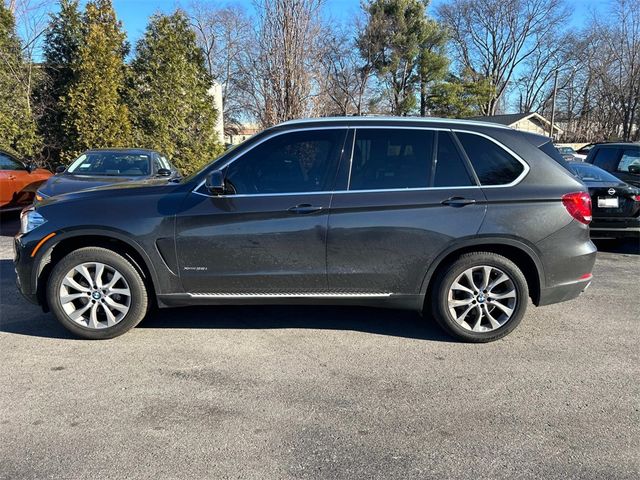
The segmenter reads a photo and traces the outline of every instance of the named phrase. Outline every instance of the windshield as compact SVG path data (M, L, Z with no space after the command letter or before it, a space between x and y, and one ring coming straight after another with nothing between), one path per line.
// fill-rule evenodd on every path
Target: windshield
M622 183L621 180L609 173L595 166L588 164L573 164L569 166L573 172L583 181L595 182Z
M126 152L89 152L82 155L69 166L66 173L77 175L106 176L145 176L150 174L151 170L150 154L141 154Z
M561 154L571 154L575 153L575 150L573 148L569 147L557 147Z

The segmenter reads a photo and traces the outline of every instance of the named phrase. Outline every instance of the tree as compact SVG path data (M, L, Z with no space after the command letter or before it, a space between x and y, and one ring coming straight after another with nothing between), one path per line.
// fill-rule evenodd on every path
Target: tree
M223 114L225 133L230 134L236 133L241 125L245 110L243 90L240 84L242 77L242 58L252 39L252 30L251 23L245 11L237 6L225 6L221 8L205 0L195 0L190 3L189 12L192 25L195 31L199 47L203 50L206 68L211 77L222 86L222 94Z
M72 146L62 154L68 159L83 150L91 148L129 146L131 127L128 108L123 99L126 72L124 61L128 48L120 23L117 19L110 0L93 0L87 3L84 18L83 41L79 48L77 59L73 62L72 67L75 76L67 94L63 101L63 108L67 111L63 126Z
M599 19L596 24L603 40L604 50L601 64L597 71L597 77L605 105L611 105L613 115L619 128L618 134L624 141L639 137L638 121L640 117L640 5L637 1L623 0L617 0L613 5L611 15L606 19Z
M63 127L67 117L64 101L68 94L71 86L77 80L75 68L80 60L79 53L83 38L82 17L78 4L78 0L61 0L59 12L51 15L48 29L45 34L45 38L43 55L44 59L43 69L44 77L42 84L38 90L37 95L43 109L42 115L39 122L39 130L43 136L46 155L57 163L63 150L73 151L74 147L70 142Z
M322 54L321 35L323 31L320 15L323 0L256 0L256 8L258 17L255 37L244 53L243 59L241 88L246 99L248 110L264 128L285 121L311 115L312 111L315 82L319 78L320 60Z
M31 106L31 84L24 79L29 75L28 60L24 57L21 43L16 33L15 22L10 10L0 3L0 149L7 150L22 156L31 156L37 153L40 140L36 133L36 127Z
M132 115L138 145L159 150L171 157L175 165L184 173L191 173L216 157L222 148L217 142L215 129L216 115L212 97L208 93L212 80L205 67L205 58L196 41L196 35L190 25L189 19L183 11L179 10L170 15L153 15L143 37L137 44L135 58L132 64L132 79L133 89L131 101Z
M436 22L426 17L427 0L373 0L363 6L367 16L367 25L359 38L358 46L363 57L370 56L374 70L381 81L385 82L389 90L392 113L396 115L407 115L417 106L416 91L420 84L421 114L426 114L426 102L428 85L444 76L446 72L447 61L444 55L445 34ZM369 53L372 48L373 56Z
M349 115L360 115L364 113L367 88L373 71L373 67L370 61L362 56L358 50L356 39L352 37L351 29L340 28L332 32L327 32L326 40L326 46L323 50L324 54L321 60L323 70L319 80L320 88L320 93L316 100L319 105L317 110L320 114L344 116Z
M449 74L447 80L434 85L431 94L427 100L427 105L430 112L435 116L455 118L463 118L481 115L480 106L489 100L493 94L493 88L489 79L483 79L479 80L472 78L468 71L464 71L460 77L453 74Z
M457 54L457 62L460 68L467 68L473 77L489 79L494 89L494 94L481 108L483 115L494 115L500 102L510 86L517 69L530 57L544 48L543 43L549 36L553 36L568 15L562 0L452 0L441 4L437 10L439 17L447 27ZM545 56L550 53L543 50Z

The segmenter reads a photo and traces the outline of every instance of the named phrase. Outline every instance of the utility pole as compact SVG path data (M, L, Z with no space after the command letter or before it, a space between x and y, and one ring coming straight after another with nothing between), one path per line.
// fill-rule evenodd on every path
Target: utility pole
M556 103L557 86L558 76L558 66L555 70L554 83L552 99L552 104L550 134L550 139L554 140L555 113Z

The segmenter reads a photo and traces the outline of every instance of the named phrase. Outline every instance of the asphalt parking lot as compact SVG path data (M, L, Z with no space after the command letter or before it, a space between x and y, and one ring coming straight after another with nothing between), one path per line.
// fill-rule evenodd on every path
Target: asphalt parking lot
M93 342L73 339L50 315L25 302L15 290L11 242L17 223L13 218L0 226L0 479L44 479L151 478L155 479L398 478L535 478L638 479L640 475L640 257L637 243L600 243L593 286L577 301L536 309L532 307L520 327L505 339L484 346L455 343L428 320L407 312L353 308L272 307L192 308L157 312L130 333L111 341Z

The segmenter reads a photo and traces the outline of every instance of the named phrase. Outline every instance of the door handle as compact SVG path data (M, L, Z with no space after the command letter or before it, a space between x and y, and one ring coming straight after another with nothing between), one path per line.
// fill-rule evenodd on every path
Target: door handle
M442 201L441 204L444 205L455 207L463 207L463 206L476 203L476 199L471 199L460 197L451 197L447 199Z
M288 213L299 214L309 214L321 211L324 208L321 206L315 206L308 204L302 204L295 206L288 209Z

